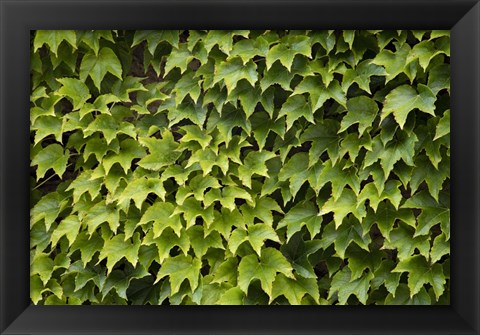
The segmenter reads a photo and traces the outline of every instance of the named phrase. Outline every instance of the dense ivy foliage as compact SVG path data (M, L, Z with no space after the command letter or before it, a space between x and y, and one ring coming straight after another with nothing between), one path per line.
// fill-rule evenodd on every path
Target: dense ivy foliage
M450 157L449 60L449 31L237 31L39 31L32 33L31 70L31 300L37 304L449 304L449 194Z

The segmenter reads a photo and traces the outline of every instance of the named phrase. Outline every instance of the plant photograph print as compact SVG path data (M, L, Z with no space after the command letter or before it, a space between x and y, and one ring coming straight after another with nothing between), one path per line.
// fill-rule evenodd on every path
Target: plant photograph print
M450 31L388 30L218 30L96 31L40 30L31 32L30 155L30 296L32 304L47 305L442 305L450 304Z

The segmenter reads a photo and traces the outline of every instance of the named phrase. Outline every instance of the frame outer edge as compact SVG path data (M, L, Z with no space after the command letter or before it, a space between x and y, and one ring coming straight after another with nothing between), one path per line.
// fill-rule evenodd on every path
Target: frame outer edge
M0 98L0 236L1 254L5 255L5 245L4 224L5 220L4 207L4 195L6 191L4 184L5 162L4 164L5 158L4 152L5 152L4 130L5 126L4 117L5 103L3 98ZM4 297L4 293L6 289L5 277L6 267L3 255L0 259L0 334L4 331L7 326L6 323L6 303ZM4 18L5 2L0 0L0 28L1 32L0 37L0 50L5 50L5 22ZM5 96L4 87L5 80L4 76L0 76L0 96ZM4 63L3 51L0 55L0 73L4 73L5 66Z

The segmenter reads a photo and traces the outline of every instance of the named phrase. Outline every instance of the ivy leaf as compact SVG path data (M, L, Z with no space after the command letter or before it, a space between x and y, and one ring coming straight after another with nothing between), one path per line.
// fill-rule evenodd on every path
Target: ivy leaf
M382 113L382 120L392 112L401 129L403 129L409 113L414 109L418 109L423 112L435 116L435 104L436 98L432 91L426 85L418 84L418 92L413 88L411 86L405 85L400 86L391 91L386 97Z
M135 34L133 38L132 47L137 45L141 43L142 41L146 40L150 54L154 55L157 48L160 43L165 41L174 47L178 49L179 37L179 31L175 30L158 30L160 31L152 30L140 30L135 32Z
M390 241L390 233L392 230L396 221L400 220L414 228L416 224L416 220L411 210L402 208L398 209L388 202L381 201L375 213L369 211L364 222L365 225L372 225L376 223L378 228L387 241Z
M294 234L291 239L289 239L288 243L282 245L280 249L292 266L295 271L295 273L304 278L317 278L312 264L309 259L310 255L316 253L322 246L319 240L311 240L303 241L303 235L300 231L300 233Z
M425 283L432 285L437 300L444 293L446 281L442 266L439 264L430 265L424 257L420 255L415 255L407 259L400 261L399 263L393 271L396 272L408 272L408 286L410 290L410 299L419 292Z
M174 257L166 259L162 264L157 276L157 282L164 277L168 276L171 287L171 293L172 295L176 293L180 290L180 285L186 280L188 280L192 292L198 287L198 279L200 274L201 262L199 259L189 256L179 255Z
M35 52L45 44L49 46L50 51L57 55L58 49L64 40L69 44L75 49L77 48L76 39L76 32L73 30L37 30L35 34L33 45L33 51Z
M397 132L395 139L385 146L381 142L381 140L376 136L372 143L372 151L366 153L364 164L364 167L367 167L379 160L383 170L385 180L389 176L394 166L399 160L403 160L408 166L414 166L413 158L415 154L415 144L418 139L415 134L409 134L405 132Z
M285 216L278 224L277 229L280 229L287 226L287 242L291 239L294 234L301 230L302 226L306 226L309 232L312 239L318 234L320 233L320 230L323 219L318 210L314 205L308 202L304 202L299 204L287 212Z
M219 233L214 231L206 235L203 227L197 225L188 229L187 232L191 245L196 257L200 259L206 254L209 248L215 248L224 249L223 243Z
M315 302L319 303L319 291L318 286L315 279L309 278L300 278L292 279L285 276L285 275L281 273L276 276L273 286L271 301L272 301L279 296L284 295L287 299L291 305L302 305L302 299L305 294L309 294L315 301Z
M175 100L177 105L181 103L188 94L194 102L197 103L199 97L201 92L200 86L201 82L194 78L194 72L188 72L182 76L176 83L172 93L175 93Z
M258 145L260 152L264 149L267 139L270 133L273 132L283 138L285 134L285 124L282 119L272 120L266 112L255 112L250 118L252 126L252 133L255 138Z
M208 147L212 139L212 136L206 133L199 127L195 125L187 125L180 128L184 131L185 131L185 135L181 138L180 142L182 143L195 142L199 143L204 150Z
M275 200L271 198L267 197L263 197L255 200L255 205L243 204L240 208L244 218L245 218L245 222L249 224L254 222L255 218L259 219L266 224L273 227L273 217L272 212L275 211L279 213L283 213L283 211Z
M354 168L344 168L344 165L340 164L333 166L331 160L327 160L323 165L323 169L320 171L316 188L319 189L325 185L326 183L331 182L332 188L332 200L337 200L340 198L345 187L347 185L351 187L350 191L356 195L360 192L360 181L358 176Z
M309 151L309 168L319 161L319 157L320 157L326 150L333 165L337 162L341 137L337 134L339 129L339 122L332 120L324 120L324 122L308 126L302 134L300 138L301 143L311 141L311 147Z
M100 86L103 79L108 72L120 79L122 79L122 67L120 62L118 58L113 50L107 47L102 47L97 55L93 54L86 54L83 58L80 67L80 78L84 83L88 76L90 76L98 90L100 91Z
M124 132L124 129L121 129L121 126L112 115L102 114L97 116L93 122L89 124L87 128L83 130L84 134L87 136L89 136L96 132L102 133L106 140L109 145L117 136L119 132ZM136 137L136 133L132 133L133 137Z
M393 42L396 48L395 52L385 49L379 52L372 61L373 64L379 65L384 67L387 73L386 78L386 84L403 72L405 68L408 55L411 49L409 45L405 42L403 45L398 42Z
M437 262L441 260L441 258L445 255L449 255L450 253L450 244L448 239L447 238L446 234L439 234L435 239L433 243L432 247L430 251L430 261L432 264Z
M243 79L247 80L253 87L258 80L257 65L253 61L249 61L245 66L240 58L235 58L227 62L223 62L218 65L215 70L214 81L214 85L222 80L223 80L227 88L228 94L230 95L237 85L238 82Z
M280 43L272 47L268 52L266 56L266 67L268 71L275 61L279 60L282 65L283 65L290 71L294 59L297 54L303 55L311 58L311 50L310 39L306 36L289 36L285 38L285 43Z
M240 40L234 44L230 52L229 59L239 56L245 64L250 60L257 56L265 57L268 50L268 41L262 37L258 37L255 39L246 39Z
M344 74L341 84L343 91L347 92L350 86L354 83L358 84L359 88L371 94L370 84L372 76L385 76L386 72L384 68L375 64L373 64L371 60L366 60L361 62L353 69L347 69Z
M343 220L348 214L352 214L361 221L366 215L365 207L361 205L357 207L357 199L355 194L352 190L348 189L344 189L339 198L336 201L334 198L330 198L322 207L320 211L320 215L322 215L330 212L334 212L334 221L337 229L342 224Z
M431 68L428 74L428 86L433 94L437 95L441 90L446 89L450 92L450 68L449 64L440 64Z
M373 274L369 273L361 278L351 280L351 271L346 267L333 276L332 281L331 287L329 293L328 299L332 298L333 294L338 293L338 302L341 306L347 304L347 300L352 294L356 296L361 303L365 305L367 303L368 293Z
M90 99L91 95L86 84L80 80L73 78L60 78L56 80L61 83L62 87L57 91L57 95L65 97L72 99L73 105L73 110L80 110L87 100Z
M72 245L78 235L81 225L81 223L78 217L79 216L71 215L61 221L54 231L52 232L51 239L52 248L56 246L61 237L66 236L70 246Z
M369 247L368 246L371 241L370 236L364 232L364 231L358 220L351 217L347 217L344 223L340 227L336 228L334 221L326 225L322 234L322 238L320 242L321 246L325 249L333 244L337 255L344 260L346 250L351 243L354 242L364 250L369 251Z
M84 43L94 51L97 56L100 48L100 43L101 39L104 39L111 42L115 42L115 41L112 35L112 32L107 30L95 30L91 31L84 31L82 36L81 37L81 41Z
M132 167L133 160L143 158L146 154L145 150L136 140L128 138L120 142L118 153L113 152L109 153L103 158L102 163L108 178L108 175L114 165L114 164L118 163L123 169L126 174Z
M72 245L70 249L70 256L74 251L79 250L81 255L81 260L83 264L89 263L92 259L94 255L102 250L104 243L104 241L102 237L96 233L94 233L88 236L87 232L80 232L75 241Z
M363 135L366 129L372 125L377 115L379 109L375 101L365 96L361 96L352 98L347 101L347 114L342 120L340 127L339 132L343 132L353 124L358 123L359 125L358 132L359 130L359 136Z
M423 209L417 220L418 224L414 236L415 237L429 234L431 228L436 224L440 223L443 232L449 235L450 217L450 210L448 205L448 199L442 198L439 203L426 192L423 191L416 194L402 205L403 208L412 208Z
M133 200L137 208L141 209L144 202L149 194L152 193L156 194L160 199L165 200L166 191L163 185L163 181L158 178L151 178L142 177L130 181L118 198L118 204L121 206L125 204L129 205L130 200Z
M217 304L224 305L244 305L245 293L238 287L233 287L229 289L220 297L220 298L217 302Z
M263 93L270 87L275 84L279 85L283 89L286 91L291 91L290 85L293 78L294 74L284 68L279 62L275 62L269 69L265 69L263 76L260 80L260 87Z
M52 276L54 265L54 260L50 258L47 254L42 253L37 255L32 259L31 264L30 275L34 275L38 274L41 281L45 286Z
M171 228L177 235L179 238L183 226L179 215L173 215L174 205L170 203L166 202L162 202L156 201L155 203L146 209L140 220L137 225L139 226L144 225L152 221L153 221L153 238L158 238L167 227Z
M119 210L115 206L107 205L104 200L91 207L91 209L82 221L82 222L88 229L89 236L90 234L91 236L94 232L102 223L107 222L112 232L116 233L117 230L120 225L119 219L120 221Z
M402 184L399 181L389 180L385 185L383 192L379 192L374 183L369 183L363 188L358 197L357 202L358 205L364 205L367 199L369 200L369 205L376 213L379 203L387 198L393 205L397 210L402 199L402 195L398 187Z
M291 157L279 172L278 177L280 181L289 181L290 191L293 197L295 196L307 178L308 174L308 157L307 153L297 153Z
M70 156L68 150L65 151L61 145L57 144L51 144L39 151L32 159L31 166L37 166L37 172L36 170L37 180L38 180L44 177L46 172L50 169L54 169L53 170L61 179L66 170L68 161Z
M254 250L260 257L261 251L265 241L268 239L280 243L279 239L273 228L269 226L264 224L258 223L259 224L250 225L247 231L241 228L238 228L233 231L228 241L229 249L235 255L238 249L241 244L248 241Z
M137 164L145 169L157 171L162 169L163 167L168 166L175 163L178 158L182 153L175 150L178 148L178 143L175 142L173 137L170 132L164 132L162 135L162 139L148 138L139 138L140 143L148 148L149 154L140 160Z
M251 188L251 182L252 176L256 174L265 177L269 177L267 168L265 162L275 157L275 153L268 151L257 152L255 151L250 151L245 158L244 163L238 169L238 177L246 187Z
M273 248L266 248L262 250L260 259L258 259L256 255L249 255L242 258L240 262L238 270L239 270L238 285L242 291L248 294L248 288L253 279L259 279L261 284L262 289L266 292L269 297L272 298L273 283L275 279L277 272L282 273L288 277L293 278L291 265L279 251Z
M169 227L166 227L162 232L160 236L155 238L153 236L153 231L150 229L143 239L142 244L147 246L151 245L155 245L158 251L158 258L161 264L167 259L169 259L171 250L173 247L178 246L185 256L186 256L190 248L190 242L184 228L182 229L179 236ZM160 280L158 276L156 280Z
M333 80L327 85L323 83L321 79L317 76L306 76L295 88L295 89L291 96L300 95L308 93L310 98L310 105L313 112L323 106L328 99L332 98L341 105L345 107L347 102L346 95L342 88L337 80Z
M94 172L90 171L84 171L67 187L66 191L73 190L73 201L78 202L81 196L86 193L90 194L90 197L92 200L96 198L100 192L100 190L102 187L102 180L99 178L92 178Z
M139 234L135 234L132 242L126 241L123 234L118 234L111 239L106 241L100 253L99 258L99 262L107 257L107 274L112 272L112 270L115 264L120 261L123 257L134 266L136 266L138 259L138 252L141 244Z
M429 240L427 236L414 236L414 228L406 226L403 224L399 224L397 227L390 231L390 239L385 241L383 248L386 249L397 249L397 256L400 261L407 259L414 254L416 248L421 254L428 258L429 254L430 246Z
M434 138L432 139L435 141L440 138L449 134L450 134L450 110L447 110L439 121L436 127L436 133Z
M313 113L310 105L303 95L295 95L290 97L289 97L280 110L278 117L279 118L286 116L287 132L291 128L294 122L303 116L306 120L314 124Z
M406 60L407 64L417 59L419 60L419 64L423 69L425 71L434 57L443 52L440 50L436 50L433 41L421 41L412 48L408 55Z
M191 226L195 225L196 218L199 217L203 218L204 222L207 227L213 222L214 218L213 210L213 206L211 206L204 208L199 201L193 198L187 198L183 204L176 207L172 215L178 214L182 214L187 224L187 228L191 227Z

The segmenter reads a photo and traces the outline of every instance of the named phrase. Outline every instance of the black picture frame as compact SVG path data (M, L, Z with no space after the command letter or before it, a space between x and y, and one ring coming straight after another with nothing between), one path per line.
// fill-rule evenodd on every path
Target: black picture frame
M175 1L129 0L112 1L38 0L0 0L0 130L0 334L242 334L480 334L480 222L479 218L480 174L480 5L477 0L389 0L262 0L258 1L218 0L179 0ZM246 307L208 306L29 306L29 122L29 48L30 30L43 29L173 29L193 29L300 29L451 29L451 153L451 228L451 306L297 306Z

